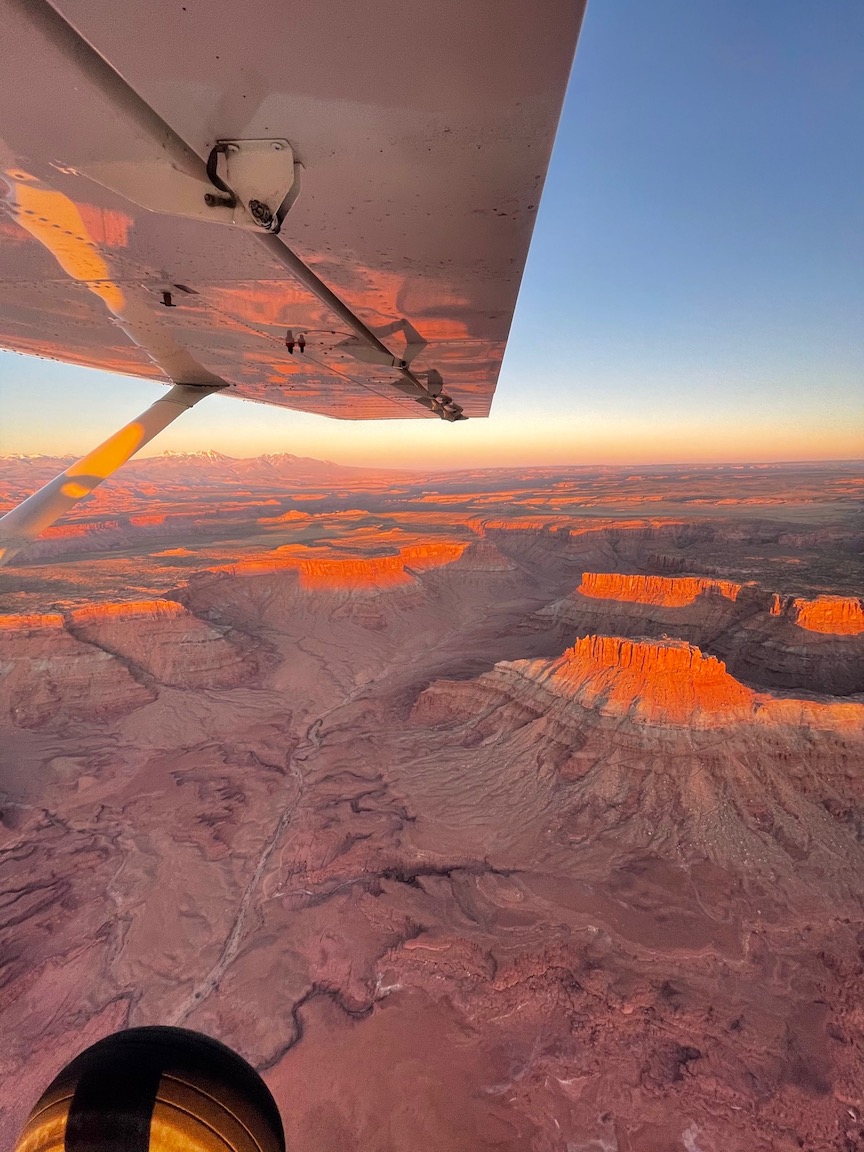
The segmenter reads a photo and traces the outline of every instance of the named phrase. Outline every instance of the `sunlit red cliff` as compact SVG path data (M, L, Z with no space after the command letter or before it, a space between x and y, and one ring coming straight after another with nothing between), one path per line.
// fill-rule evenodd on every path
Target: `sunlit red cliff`
M584 596L674 607L681 607L692 603L703 593L715 593L733 601L737 599L742 586L733 582L706 578L627 575L616 573L585 573L577 591Z
M864 608L859 598L822 596L814 600L795 598L792 603L795 621L801 627L811 631L834 635L858 635L864 632Z

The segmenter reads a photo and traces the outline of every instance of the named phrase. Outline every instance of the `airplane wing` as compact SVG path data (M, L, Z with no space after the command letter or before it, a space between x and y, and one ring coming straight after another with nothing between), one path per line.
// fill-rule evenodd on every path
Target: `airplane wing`
M348 420L436 416L448 422L489 414L584 8L584 0L294 0L260 0L253 5L214 0L154 0L126 5L109 0L1 0L4 98L0 106L0 347L172 384L165 397L0 519L0 564L7 561L176 418L213 391Z
M109 0L0 0L4 34L4 90L0 126L0 347L164 382L218 387L242 398L348 419L487 416L497 380L580 25L582 0L366 0L258 1L254 6L215 0L157 0L121 5Z

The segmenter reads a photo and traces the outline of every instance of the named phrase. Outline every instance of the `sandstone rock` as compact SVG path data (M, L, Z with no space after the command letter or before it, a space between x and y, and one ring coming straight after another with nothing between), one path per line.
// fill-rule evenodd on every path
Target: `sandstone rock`
M179 602L153 601L96 604L62 614L0 617L0 706L23 728L51 722L63 725L77 717L120 714L155 699L159 683L188 687L228 687L254 680L259 662L208 624L191 615Z
M732 601L737 600L742 588L740 584L708 578L649 576L586 572L577 590L580 595L601 599L657 605L668 607L681 607L692 604L697 598L705 593L715 593Z
M176 601L154 600L149 601L91 605L68 613L66 623L68 630L78 639L94 645L143 670L160 683L186 687L228 687L251 682L259 665L248 649L244 652L212 626L197 618Z
M0 616L0 710L16 725L27 728L47 724L65 726L73 719L98 717L133 709L155 698L153 687L140 682L127 666L102 649L82 642L67 630L63 616L57 613L40 616Z
M647 723L689 725L716 725L742 719L753 712L754 694L729 675L724 664L683 641L635 642L615 637L588 636L577 641L560 659L549 664L541 660L512 666L517 673L540 684L557 695L574 700L605 715L630 715Z
M835 665L848 685L860 637L809 631L762 587L681 566L684 554L721 530L646 522L573 528L560 521L528 531L488 526L455 556L391 534L363 555L288 546L245 568L199 573L162 604L89 607L13 626L15 659L33 658L15 691L38 702L39 677L68 691L54 659L72 654L91 677L55 706L64 726L0 731L0 1034L0 1138L11 1145L30 1102L76 1048L127 1024L177 1023L215 1033L262 1069L309 1152L349 1149L594 1149L831 1152L861 1136L864 841L864 703L815 696ZM210 685L245 661L250 646L262 668L235 687ZM797 691L765 691L765 677L811 676ZM127 686L156 698L128 712ZM644 571L683 576L683 584L658 583Z
M797 598L791 603L797 625L810 631L834 635L859 635L864 633L864 606L858 598L822 596L812 600Z
M526 632L549 632L552 646L592 632L633 637L678 636L723 660L736 677L760 687L807 690L846 695L864 691L864 639L856 630L858 600L826 597L812 602L777 595L752 582L744 585L702 577L662 577L615 573L585 572L578 587L569 595L542 608L522 625ZM819 628L804 628L802 618L818 620Z

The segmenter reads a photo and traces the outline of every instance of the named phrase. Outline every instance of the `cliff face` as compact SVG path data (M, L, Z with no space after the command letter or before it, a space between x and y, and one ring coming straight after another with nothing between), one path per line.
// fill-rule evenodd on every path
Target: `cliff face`
M810 901L827 875L852 898L858 854L856 805L864 800L864 780L856 767L864 762L864 702L822 701L754 692L731 677L721 662L684 643L587 637L555 659L503 662L473 680L436 680L418 696L410 716L431 751L441 744L451 751L438 754L439 771L452 782L460 756L487 774L487 786L518 803L527 821L536 802L543 826L597 851L607 833L615 852L646 851L686 855L695 846L724 868L746 871L786 890L811 886ZM546 800L529 798L526 773Z
M141 669L160 683L182 687L231 687L252 681L257 671L257 662L249 650L243 651L212 626L196 617L175 601L156 600L152 601L96 605L71 611L66 618L66 627L77 639L96 646Z
M51 723L64 724L77 717L125 713L155 699L160 684L188 687L228 687L252 681L257 671L257 661L178 604L166 600L93 605L63 614L0 617L0 709L22 728Z
M742 589L741 584L708 578L681 577L673 578L658 576L628 575L616 573L586 573L577 590L580 595L594 598L672 607L681 607L692 604L697 598L707 593L719 595L731 601L736 601Z
M81 642L67 631L61 614L47 614L43 616L0 617L0 713L16 726L27 728L48 724L66 725L70 720L100 717L129 711L154 699L156 694L152 688L139 682L126 666L101 649Z
M749 717L753 710L754 694L729 675L724 664L683 641L641 642L606 636L588 636L579 640L555 662L535 661L512 666L520 675L536 682L555 694L606 715L632 717L650 724L714 726Z
M559 641L592 632L626 636L659 637L667 633L699 645L729 628L737 620L748 617L766 597L755 588L706 578L645 576L586 571L574 591L539 610L527 627L551 628Z
M407 586L414 583L413 572L448 565L460 558L468 546L467 542L441 541L406 546L391 554L373 556L339 555L323 549L285 546L262 558L245 561L215 569L236 576L275 574L281 572L297 573L299 587L311 591L375 592L400 585Z
M541 715L556 699L605 716L629 718L635 722L659 726L718 727L754 718L757 695L729 675L723 663L682 641L633 641L617 637L591 635L580 639L557 659L504 662L477 683L484 693L501 693ZM439 723L454 710L454 715L463 716L476 705L460 705L461 689L445 684L431 688L418 699L414 715L426 722Z
M396 552L374 556L341 555L335 550L286 546L264 557L194 574L180 596L195 613L215 621L294 634L307 626L301 621L335 619L354 622L370 630L397 634L434 627L435 612L444 610L453 621L478 602L488 604L490 596L523 592L531 583L530 577L487 540L464 541L442 538L400 546Z
M812 600L796 598L792 604L795 622L799 627L809 631L832 635L861 635L864 631L864 606L859 599L827 596L822 596Z
M397 625L400 619L421 609L425 599L422 586L414 574L406 570L399 557L385 557L378 560L353 560L324 559L315 562L292 559L244 563L194 574L179 594L193 613L215 623L217 627L231 626L258 634L302 636L316 621L337 618L364 621L373 631Z
M486 532L457 555L391 535L386 558L289 547L252 569L200 572L172 600L100 605L8 622L0 630L0 928L7 943L0 982L0 1139L11 1145L27 1109L62 1062L109 1030L159 1020L216 1034L260 1066L311 1152L345 1149L609 1149L750 1152L802 1147L829 1152L858 1140L864 1046L861 892L864 888L864 704L816 697L760 691L758 676L779 676L790 657L823 673L861 638L807 631L760 588L692 576L682 584L614 573L614 567L679 566L677 532L641 527L641 559L626 532ZM722 641L756 662L746 685L717 647Z
M296 563L300 579L300 586L307 589L363 591L413 583L413 572L449 565L460 558L468 546L466 542L441 541L407 546L392 555L365 557L330 557L323 559L298 559Z
M309 589L359 591L392 587L399 585L409 585L413 582L411 576L407 573L401 555L371 558L306 560L296 562L300 587Z
M732 675L760 687L805 690L846 695L864 691L864 636L856 631L861 602L848 598L822 597L813 601L777 596L754 583L744 584L698 577L662 577L585 571L577 588L569 595L547 605L523 623L525 632L549 632L549 650L578 636L595 633L631 637L680 637L724 661Z

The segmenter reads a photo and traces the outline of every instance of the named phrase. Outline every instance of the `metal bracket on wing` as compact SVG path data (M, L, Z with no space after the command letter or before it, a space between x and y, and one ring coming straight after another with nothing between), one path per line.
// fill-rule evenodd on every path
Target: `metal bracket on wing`
M407 319L403 318L387 325L370 329L380 344L373 345L357 336L348 337L336 346L361 362L397 368L402 375L401 379L392 382L393 387L449 422L465 419L462 408L443 392L443 379L436 369L430 369L425 373L416 373L410 370L411 363L428 344ZM394 355L381 343L384 338L401 332L405 339L405 346L402 358Z
M392 386L422 405L445 421L452 422L468 419L464 414L462 408L447 394L443 392L443 379L437 369L430 369L424 374L409 373L409 378L393 381ZM421 378L425 374L425 382Z
M384 326L370 328L379 341L400 332L405 338L405 349L401 358L390 353L386 348L374 346L354 335L340 342L335 346L363 363L377 364L403 369L408 368L417 355L427 346L427 342L407 319L402 318Z
M77 171L150 211L227 224L258 231L278 232L283 219L299 194L301 165L295 159L290 143L285 139L219 140L211 148L204 170L199 166L178 167L156 142L145 139L137 141L139 155L134 159L99 161L82 166Z

